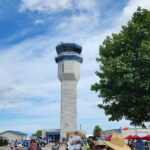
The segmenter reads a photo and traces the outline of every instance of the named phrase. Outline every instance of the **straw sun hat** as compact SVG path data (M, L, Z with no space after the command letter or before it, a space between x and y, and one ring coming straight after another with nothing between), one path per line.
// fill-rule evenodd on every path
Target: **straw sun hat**
M124 137L120 134L113 134L110 142L106 141L104 141L105 144L111 148L115 150L131 150L129 146L125 144L124 139Z

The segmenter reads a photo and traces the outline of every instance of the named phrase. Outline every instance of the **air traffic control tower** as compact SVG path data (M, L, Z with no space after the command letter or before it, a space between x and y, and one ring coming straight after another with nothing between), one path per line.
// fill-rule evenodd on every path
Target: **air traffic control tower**
M58 64L58 76L61 83L61 139L66 137L66 132L71 132L77 130L77 83L80 77L80 64L81 64L83 60L81 56L82 49L83 48L78 45L74 43L62 43L55 47L58 55L55 59Z

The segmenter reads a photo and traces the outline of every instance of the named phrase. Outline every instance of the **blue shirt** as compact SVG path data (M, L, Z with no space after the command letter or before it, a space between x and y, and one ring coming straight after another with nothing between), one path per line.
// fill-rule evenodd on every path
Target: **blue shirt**
M143 148L144 144L142 140L138 140L136 143L137 150L143 150Z

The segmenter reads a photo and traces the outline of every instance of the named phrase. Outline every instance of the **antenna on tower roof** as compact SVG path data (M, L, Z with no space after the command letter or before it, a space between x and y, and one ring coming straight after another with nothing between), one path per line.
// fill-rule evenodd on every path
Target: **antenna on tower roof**
M64 41L61 41L56 45L58 46L64 43L62 42Z

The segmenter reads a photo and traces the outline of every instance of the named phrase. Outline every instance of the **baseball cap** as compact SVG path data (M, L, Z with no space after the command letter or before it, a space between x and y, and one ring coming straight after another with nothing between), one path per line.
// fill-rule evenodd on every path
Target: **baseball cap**
M36 143L37 142L36 139L32 139L31 138L30 143Z

